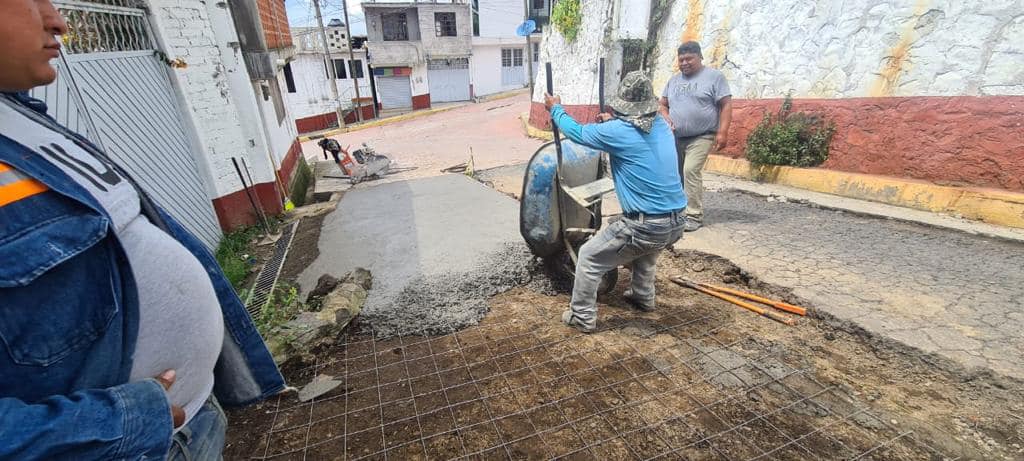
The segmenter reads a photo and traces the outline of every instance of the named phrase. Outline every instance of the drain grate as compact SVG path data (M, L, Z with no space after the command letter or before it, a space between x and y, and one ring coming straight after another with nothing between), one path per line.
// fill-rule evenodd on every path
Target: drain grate
M246 309L254 320L271 299L271 295L276 284L298 225L301 220L297 220L289 226L285 227L275 245L274 253L261 270L257 276L246 303Z

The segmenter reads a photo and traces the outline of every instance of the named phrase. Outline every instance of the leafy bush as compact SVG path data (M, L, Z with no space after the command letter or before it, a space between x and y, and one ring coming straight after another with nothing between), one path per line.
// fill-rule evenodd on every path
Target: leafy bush
M574 41L578 33L581 23L581 9L580 0L559 0L553 7L551 15L551 20L557 30L564 36L567 41Z
M295 177L292 182L290 196L292 203L296 206L302 206L306 203L307 197L307 192L310 184L313 180L314 173L304 158L300 157L296 166Z
M769 113L748 137L745 153L748 160L756 167L768 165L779 165L803 167L818 166L828 159L829 147L835 128L834 123L820 115L801 112L792 113L792 97L787 95L779 112L773 116Z

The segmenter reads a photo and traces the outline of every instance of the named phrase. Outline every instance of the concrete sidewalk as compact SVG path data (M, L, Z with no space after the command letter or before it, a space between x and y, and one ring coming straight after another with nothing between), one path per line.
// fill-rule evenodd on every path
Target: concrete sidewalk
M935 354L967 368L986 369L1024 380L1024 270L1024 239L1018 231L904 209L777 186L764 187L755 183L709 175L706 196L706 227L688 235L677 246L725 256L763 281L792 289L816 309L850 325L928 353ZM523 165L482 172L479 176L504 192L519 195ZM613 198L602 208L606 215L619 212ZM920 217L925 224L902 221Z

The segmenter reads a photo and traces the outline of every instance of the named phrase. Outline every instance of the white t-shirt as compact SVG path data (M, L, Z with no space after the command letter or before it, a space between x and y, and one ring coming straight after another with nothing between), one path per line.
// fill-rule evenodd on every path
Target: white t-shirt
M223 344L224 328L221 311L212 284L200 262L181 244L142 216L139 196L132 184L113 169L63 135L37 122L0 100L0 133L29 148L62 170L90 193L110 215L116 235L125 250L137 287L139 302L139 330L130 378L133 382L157 376L166 369L175 369L178 377L169 392L170 403L184 407L187 421L198 412L213 390L213 369Z

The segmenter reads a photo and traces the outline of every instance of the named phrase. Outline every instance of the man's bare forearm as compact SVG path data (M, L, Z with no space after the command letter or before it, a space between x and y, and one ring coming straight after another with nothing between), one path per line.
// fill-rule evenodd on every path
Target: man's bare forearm
M720 103L719 126L718 131L720 132L727 133L731 125L732 113L731 97L725 97Z

